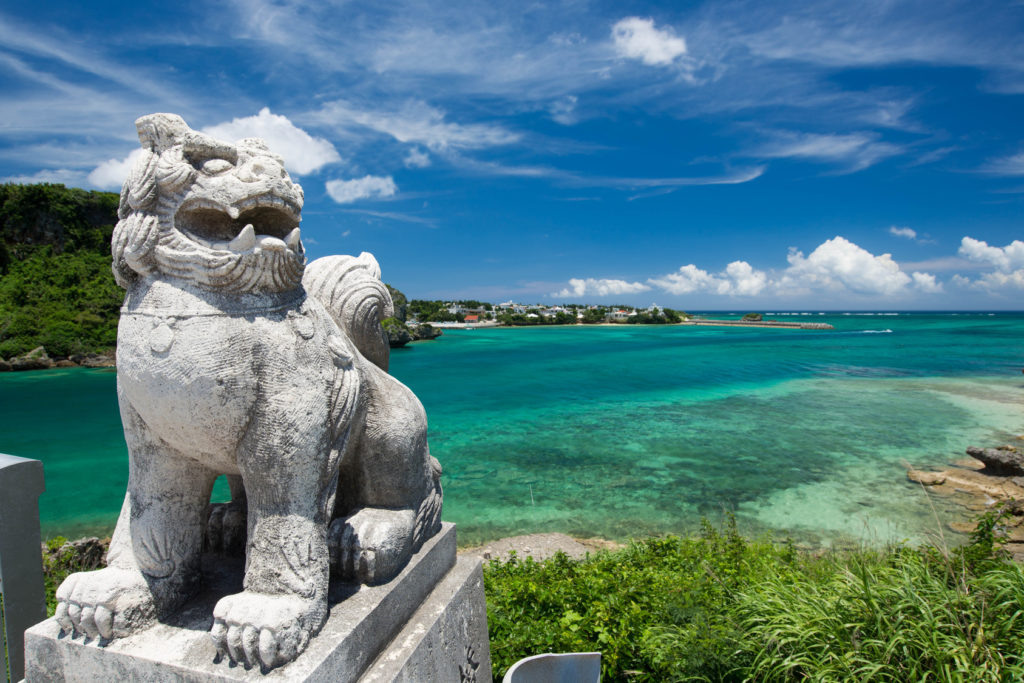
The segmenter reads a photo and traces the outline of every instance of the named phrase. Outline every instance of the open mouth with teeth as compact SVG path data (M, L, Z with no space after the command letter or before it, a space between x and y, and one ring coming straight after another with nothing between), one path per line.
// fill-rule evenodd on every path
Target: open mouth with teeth
M303 250L300 239L299 222L299 209L288 201L274 195L261 195L230 205L204 199L188 201L179 208L175 216L175 226L195 241L212 249L241 253L249 252L257 248L268 251L280 251L289 250L300 255Z

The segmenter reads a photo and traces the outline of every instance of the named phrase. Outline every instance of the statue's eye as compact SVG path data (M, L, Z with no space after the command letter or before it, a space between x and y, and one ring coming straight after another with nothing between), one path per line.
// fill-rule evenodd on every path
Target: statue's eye
M225 159L214 158L206 160L202 163L201 168L202 172L209 175L214 175L222 173L234 167L233 164Z

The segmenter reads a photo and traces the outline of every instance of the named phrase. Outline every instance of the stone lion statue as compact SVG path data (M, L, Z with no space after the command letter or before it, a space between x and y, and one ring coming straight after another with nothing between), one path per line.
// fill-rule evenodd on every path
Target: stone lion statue
M66 634L102 640L123 637L178 608L198 588L203 544L219 545L232 535L231 519L244 527L246 562L242 592L222 598L215 607L211 635L221 655L243 665L269 669L296 659L327 619L329 574L364 583L383 583L396 575L424 542L441 528L440 464L428 453L425 410L410 390L387 374L388 346L380 321L391 313L392 302L372 255L326 257L307 264L298 226L304 191L289 179L281 159L254 137L228 144L190 129L178 115L152 114L136 121L143 152L123 187L112 247L114 274L126 293L118 330L117 391L130 460L129 486L104 569L71 575L59 588L56 618ZM228 475L235 502L209 515L211 487L220 474Z

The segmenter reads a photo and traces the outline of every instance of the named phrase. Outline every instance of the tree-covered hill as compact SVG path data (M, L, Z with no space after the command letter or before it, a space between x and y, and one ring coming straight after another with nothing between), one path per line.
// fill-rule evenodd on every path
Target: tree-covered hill
M3 184L0 188L0 357L9 358L43 345L53 357L101 351L115 346L118 313L124 293L115 283L110 266L110 239L117 217L118 194L106 192L87 191L56 184L21 185Z

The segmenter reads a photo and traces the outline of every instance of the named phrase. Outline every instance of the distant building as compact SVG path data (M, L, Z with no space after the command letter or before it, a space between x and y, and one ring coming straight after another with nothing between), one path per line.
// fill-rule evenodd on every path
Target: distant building
M469 314L464 317L464 323L479 323L479 314Z

